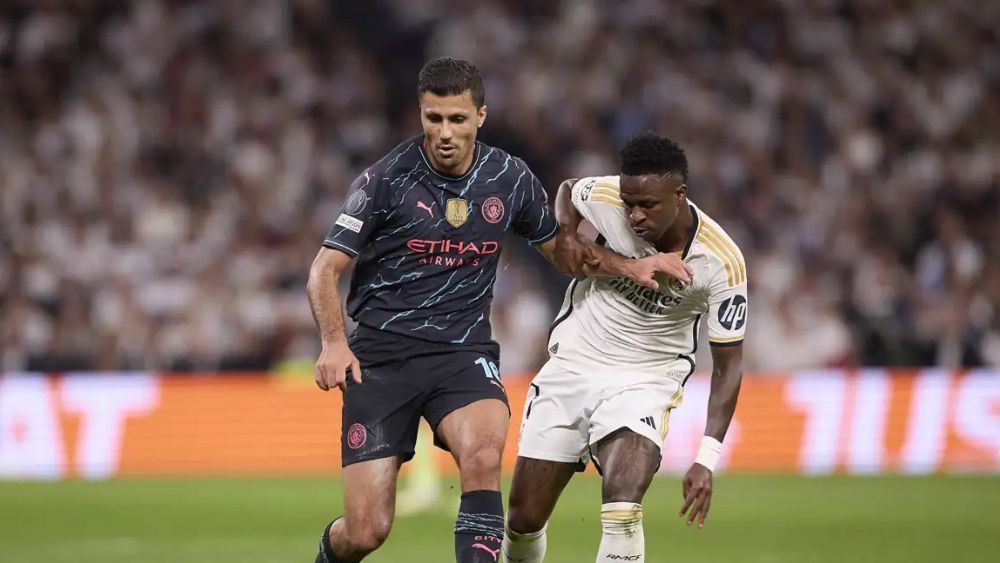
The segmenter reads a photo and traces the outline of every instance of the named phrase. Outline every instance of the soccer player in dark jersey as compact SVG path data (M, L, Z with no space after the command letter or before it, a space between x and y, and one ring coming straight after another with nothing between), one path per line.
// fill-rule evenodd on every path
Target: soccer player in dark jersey
M417 89L423 134L404 141L357 178L309 273L308 296L323 344L315 380L324 391L339 386L344 392L341 439L345 514L328 525L322 536L317 563L356 562L379 547L388 535L394 515L397 474L402 463L412 458L420 416L429 422L438 445L450 451L459 467L463 495L455 528L456 559L459 563L496 562L504 527L499 481L501 460L510 413L498 366L500 352L490 333L489 310L503 234L510 229L533 244L551 261L560 245L560 266L569 273L625 276L653 288L658 271L689 281L689 274L679 257L664 254L631 261L586 242L573 232L560 233L542 187L523 160L475 140L486 116L485 94L478 69L464 61L444 57L430 62L420 72ZM349 338L345 335L338 279L357 258L346 308L359 327Z

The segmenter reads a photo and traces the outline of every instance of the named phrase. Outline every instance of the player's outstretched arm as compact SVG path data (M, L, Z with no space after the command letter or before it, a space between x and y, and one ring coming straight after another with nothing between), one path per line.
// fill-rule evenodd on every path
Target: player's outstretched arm
M321 337L322 350L316 365L315 379L318 386L325 391L333 387L346 388L347 369L351 372L353 379L356 383L361 383L361 372L359 362L349 348L344 326L341 296L338 287L340 277L350 265L352 258L345 253L328 247L322 247L311 266L307 288L309 303Z
M695 462L687 472L682 483L684 501L679 514L683 518L686 513L688 525L697 521L699 529L703 526L711 505L712 491L712 476L718 461L723 441L729 427L736 408L742 377L742 344L727 346L712 346L713 370L708 408L708 417L705 434Z
M539 250L563 273L578 276L604 276L627 277L640 284L653 289L659 289L654 276L661 271L687 284L691 283L692 269L676 254L661 254L640 259L630 259L595 243L578 232L583 217L572 202L572 187L579 179L572 178L564 181L559 186L554 207L559 230L555 238L539 246Z
M721 443L726 435L735 411L742 380L742 343L729 346L711 346L713 362L713 370L708 409L708 417L705 434Z

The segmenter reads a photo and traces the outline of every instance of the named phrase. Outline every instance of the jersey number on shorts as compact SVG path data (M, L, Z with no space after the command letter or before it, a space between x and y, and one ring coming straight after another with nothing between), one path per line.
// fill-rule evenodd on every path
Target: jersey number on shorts
M488 360L487 358L481 357L475 361L475 364L479 365L483 370L486 377L496 384L503 388L502 382L499 373L499 369L495 362Z

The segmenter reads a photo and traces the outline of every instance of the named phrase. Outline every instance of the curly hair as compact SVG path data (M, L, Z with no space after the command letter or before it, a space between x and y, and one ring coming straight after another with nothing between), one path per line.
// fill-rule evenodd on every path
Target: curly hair
M680 175L686 182L688 174L688 165L686 156L683 149L676 143L670 139L651 131L647 131L629 139L620 151L621 165L621 174L626 175L665 174Z

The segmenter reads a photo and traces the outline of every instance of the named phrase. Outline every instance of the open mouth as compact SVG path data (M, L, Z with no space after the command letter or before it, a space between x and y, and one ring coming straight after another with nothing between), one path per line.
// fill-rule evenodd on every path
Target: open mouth
M439 147L438 151L442 156L446 157L450 156L455 153L456 147L448 145Z

